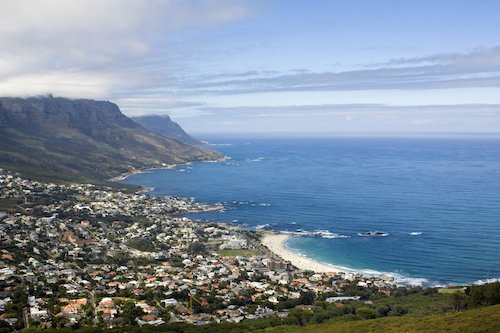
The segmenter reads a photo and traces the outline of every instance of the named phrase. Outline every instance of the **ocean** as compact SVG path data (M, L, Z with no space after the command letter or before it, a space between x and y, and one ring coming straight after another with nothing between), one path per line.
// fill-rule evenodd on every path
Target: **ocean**
M304 235L287 241L286 246L312 259L356 270L395 275L400 282L427 286L470 283L500 278L500 140L482 138L255 138L216 137L208 139L221 145L209 146L232 158L228 161L217 163L199 163L177 167L170 170L157 170L128 177L125 181L154 188L151 194L194 197L197 201L211 203L222 202L228 207L227 211L193 214L189 218L239 223L247 228L298 232ZM377 230L389 234L384 237L363 237L358 234Z

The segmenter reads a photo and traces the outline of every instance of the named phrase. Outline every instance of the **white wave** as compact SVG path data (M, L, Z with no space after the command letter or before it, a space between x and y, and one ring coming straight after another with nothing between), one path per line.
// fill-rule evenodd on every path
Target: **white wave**
M332 235L323 235L322 238L330 239L345 238L349 238L352 236L347 235L336 234Z
M281 232L284 233L297 236L312 237L319 237L327 239L343 238L347 238L352 237L348 235L344 235L332 232L328 230L322 230L308 231L301 229L297 229L294 231L285 231Z
M244 160L247 162L259 162L264 160L264 157L257 157L259 158L249 159Z
M394 277L394 281L398 284L406 285L411 286L428 286L430 285L430 281L428 279L424 278L417 278L407 277L399 274L393 273L388 273L387 276L389 276Z
M341 270L341 272L358 274L365 276L375 276L380 277L384 279L392 281L394 284L404 286L410 286L443 287L443 284L433 283L427 278L415 277L410 277L403 275L399 273L379 271L371 269L361 269L348 267L329 262L322 261L311 257L307 255L301 250L289 246L285 242L284 247L289 250L292 251L301 256L317 262L321 264L331 266ZM281 232L288 234L294 234L294 232Z
M268 207L272 205L268 203L262 203L260 204L259 205L259 206L263 206Z
M265 228L271 226L268 224L262 224L264 225L259 225L255 226L256 231L257 230L261 230Z
M423 233L421 232L410 232L409 234L413 236L421 235Z
M488 279L483 279L472 282L473 285L481 285L489 283L500 282L500 278L486 278Z
M233 146L233 144L227 143L207 143L208 146Z

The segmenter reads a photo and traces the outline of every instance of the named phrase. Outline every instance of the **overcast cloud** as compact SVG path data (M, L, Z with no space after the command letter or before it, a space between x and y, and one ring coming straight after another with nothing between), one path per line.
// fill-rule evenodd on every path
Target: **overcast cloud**
M302 123L305 131L374 130L381 131L398 129L468 131L500 129L500 40L497 36L495 8L475 6L472 2L460 11L451 4L430 4L424 26L418 14L399 18L397 8L414 5L398 3L387 7L376 16L372 15L373 6L356 6L350 1L319 1L312 4L308 2L227 0L28 0L20 1L0 0L0 96L30 96L50 93L62 97L103 99L116 102L127 115L170 114L190 131L251 131L255 129L273 131L296 131ZM407 14L420 8L404 8Z
M224 0L187 1L181 0L150 1L132 0L84 0L68 1L48 0L42 1L32 0L20 1L0 0L0 94L25 96L47 93L71 97L112 98L113 94L125 89L139 90L143 87L155 86L160 83L149 77L149 73L167 70L176 64L169 64L169 36L171 32L191 27L208 28L243 18L250 14L240 1ZM156 68L150 68L151 62L155 63Z
M340 72L312 72L304 70L293 73L271 73L267 72L259 73L235 73L232 77L228 73L222 79L219 75L202 79L198 78L185 81L177 88L184 91L192 90L198 92L223 94L264 92L275 91L326 91L349 90L398 89L432 89L478 87L500 87L500 47L478 49L466 54L449 54L435 55L427 57L391 60L374 68Z

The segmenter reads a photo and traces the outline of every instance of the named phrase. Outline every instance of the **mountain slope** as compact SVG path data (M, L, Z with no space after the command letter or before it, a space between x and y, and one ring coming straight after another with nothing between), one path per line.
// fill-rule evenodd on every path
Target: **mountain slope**
M222 157L219 153L184 144L150 132L121 113L117 105L110 102L87 100L71 100L62 98L38 97L25 99L17 98L0 98L0 167L19 171L34 177L42 177L66 180L85 180L92 179L103 180L137 168L154 167L166 164L215 159Z
M131 119L150 131L169 138L188 144L194 145L202 143L189 135L182 129L180 125L172 121L169 116L150 115L150 116L131 117Z

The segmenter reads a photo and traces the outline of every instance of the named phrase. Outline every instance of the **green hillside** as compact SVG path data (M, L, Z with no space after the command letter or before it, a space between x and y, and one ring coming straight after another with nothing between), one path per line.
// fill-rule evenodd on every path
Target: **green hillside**
M203 333L224 332L228 333L251 332L292 333L401 333L409 332L428 333L450 332L469 333L495 333L500 332L500 305L497 305L455 313L450 313L420 317L409 316L399 317L387 317L369 320L359 320L351 321L346 317L320 324L301 326L281 326L277 327L265 326L267 328L251 328L246 325L223 323L198 326L179 323L157 327L149 326L142 327L134 326L109 330L93 327L81 328L77 330L70 328L57 330L51 329L26 329L22 331L27 333L78 332L85 333L92 332L131 333L138 332L145 333L149 332L192 333Z
M282 327L271 330L270 332L291 333L356 333L379 332L383 333L420 332L458 332L462 333L477 332L500 332L500 305L496 305L478 309L455 313L451 313L421 317L414 317L410 316L400 317L387 317L369 320L357 321L331 321L323 324L289 328Z

